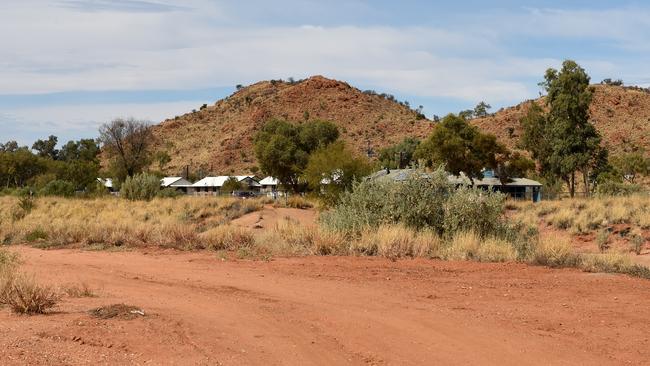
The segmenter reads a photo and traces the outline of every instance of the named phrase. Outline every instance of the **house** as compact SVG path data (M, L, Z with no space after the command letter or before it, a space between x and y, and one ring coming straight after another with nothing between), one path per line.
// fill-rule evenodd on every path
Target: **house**
M448 176L449 183L456 186L473 186L481 189L501 192L516 200L531 200L538 203L542 198L541 191L543 185L536 181L525 178L512 178L504 184L493 172L485 170L483 179L474 179L473 182L467 176L462 173L458 176L450 174ZM415 174L419 174L423 179L430 175L425 172L412 169L393 169L395 170L384 169L371 175L366 179L385 180L391 180L397 182L405 181Z
M181 177L166 177L161 180L161 188L173 188L177 190L185 193L189 193L193 184L185 178Z
M259 183L261 186L260 191L263 193L269 193L276 192L278 189L280 183L279 180L273 177L269 176L259 181Z
M110 178L97 178L97 182L104 186L110 193L114 193L115 191L113 184L113 180Z
M210 195L229 194L232 192L222 192L221 188L227 180L231 178L231 176L216 176L212 177L206 177L191 185L191 193L198 195ZM254 176L234 176L237 181L244 185L247 190L255 192L259 192L262 186L255 178Z

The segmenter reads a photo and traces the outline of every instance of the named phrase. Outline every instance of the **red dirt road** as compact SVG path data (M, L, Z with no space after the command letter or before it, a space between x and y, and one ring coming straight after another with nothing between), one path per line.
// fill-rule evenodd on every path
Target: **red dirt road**
M7 309L0 310L0 360L3 365L42 364L48 365L85 364L266 365L650 365L650 281L621 276L588 274L573 270L557 270L514 264L459 263L423 260L388 261L384 259L320 257L277 259L269 262L223 261L211 253L141 252L87 252L75 250L48 251L19 247L24 270L36 274L41 280L57 285L85 282L98 291L98 298L65 298L54 314L28 317L11 314ZM143 308L147 315L133 320L98 320L87 315L89 308L121 302Z

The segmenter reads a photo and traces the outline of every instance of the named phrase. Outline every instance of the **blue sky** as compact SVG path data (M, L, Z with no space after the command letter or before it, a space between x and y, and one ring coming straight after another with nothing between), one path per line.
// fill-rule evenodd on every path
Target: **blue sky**
M586 68L596 83L606 77L623 79L628 84L650 86L650 5L640 1L427 1L318 1L118 0L3 0L0 4L0 141L15 139L25 144L54 133L62 141L97 136L97 126L116 117L136 117L156 123L233 93L235 85L252 83L260 80L318 75L344 80L360 88L391 93L415 106L423 104L426 115L442 115L471 107L483 99L496 109L538 96L538 83L547 67L558 67L563 59L573 58Z

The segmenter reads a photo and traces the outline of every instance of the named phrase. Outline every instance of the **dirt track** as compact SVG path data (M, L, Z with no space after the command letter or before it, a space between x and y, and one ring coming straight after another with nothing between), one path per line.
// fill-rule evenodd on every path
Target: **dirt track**
M138 252L85 252L74 250L43 251L20 247L25 269L54 284L86 282L98 290L99 298L65 299L54 315L28 317L12 315L8 310L0 310L0 359L3 364L131 364L280 365L599 365L650 364L650 281L620 276L586 274L573 270L557 270L514 264L453 263L423 260L392 262L382 259L317 257L274 260L270 262L222 261L210 253ZM148 316L132 320L97 320L85 313L91 308L114 303L125 303L142 307Z

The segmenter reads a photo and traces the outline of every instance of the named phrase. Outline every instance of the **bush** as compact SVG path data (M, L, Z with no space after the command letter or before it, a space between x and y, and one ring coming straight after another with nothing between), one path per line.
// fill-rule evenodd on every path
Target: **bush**
M600 196L627 196L638 193L642 191L642 187L638 185L634 184L629 184L613 181L610 180L602 183L598 184L596 188L596 194Z
M54 180L47 183L39 192L40 195L47 196L56 196L69 197L74 196L75 192L75 188L72 183L64 180Z
M144 200L148 201L154 198L159 192L161 183L158 177L146 173L142 173L131 177L127 177L121 187L120 194L126 199L134 201L137 200Z
M163 189L159 190L156 196L160 198L175 198L183 195L183 193L173 188L168 187Z
M498 233L504 224L502 217L504 210L505 200L505 196L499 193L485 192L472 189L461 188L454 192L445 203L444 225L444 232L453 234L458 232L471 231L477 234L482 238Z
M13 312L23 314L42 314L56 305L60 299L60 295L50 287L37 284L35 280L31 277L11 271L4 270L0 277L0 303L9 306Z
M562 237L551 236L543 239L535 250L532 262L535 264L543 265L551 267L576 267L580 262L580 257L574 253L570 242Z
M456 232L473 231L482 238L491 235L501 235L505 226L503 218L505 200L502 194L473 189L455 189L448 181L446 172L441 168L431 174L415 173L401 182L394 182L370 180L357 184L352 192L347 192L342 195L339 204L332 210L321 215L321 224L328 229L344 233L349 236L359 236L363 231L375 229L382 225L402 225L415 230L431 230L441 236L452 237Z

